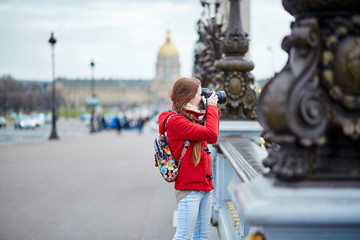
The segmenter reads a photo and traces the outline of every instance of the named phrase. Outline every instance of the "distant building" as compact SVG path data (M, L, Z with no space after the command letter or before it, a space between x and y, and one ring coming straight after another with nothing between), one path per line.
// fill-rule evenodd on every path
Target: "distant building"
M95 94L98 99L100 104L104 106L136 105L142 105L152 102L150 87L153 81L149 80L95 80ZM86 100L91 96L91 80L81 80L57 79L56 83L56 87L65 100L67 105L78 106L84 105Z
M179 61L179 55L175 46L171 43L170 34L168 30L165 44L161 46L158 52L156 67L156 75L154 80L95 80L95 95L99 100L99 104L106 106L122 106L145 105L149 104L158 105L170 105L169 93L173 84L179 77L180 66ZM86 101L91 95L91 80L84 80L56 79L56 88L61 94L67 105L74 106L79 106L84 105Z
M166 43L161 46L158 52L158 56L156 66L156 74L155 79L151 87L151 90L155 95L158 101L165 101L169 102L169 93L175 81L179 78L180 74L179 54L175 46L171 42L170 33L171 32L167 31Z

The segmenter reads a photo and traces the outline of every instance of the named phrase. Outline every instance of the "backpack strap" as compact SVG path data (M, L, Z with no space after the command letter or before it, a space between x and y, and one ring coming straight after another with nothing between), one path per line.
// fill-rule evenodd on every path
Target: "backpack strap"
M167 130L167 124L170 118L176 114L171 114L173 115L170 115L167 119L165 123L164 134L166 138L167 141L167 133L166 128Z
M183 160L183 156L184 157L186 153L190 143L189 140L186 140L184 144L184 147L181 153L181 156L179 160L178 167L180 169L181 164Z
M184 144L184 147L181 153L180 160L179 158L178 168L180 169L181 164L185 155L190 144L189 140L186 140ZM168 140L166 128L167 124L169 119L177 113L177 112L173 110L168 110L175 113L175 114L170 115L166 121L165 124L165 128L164 132L165 138L167 142L168 143L169 143Z
M169 109L168 112L171 112L175 114L171 114L167 119L165 123L164 134L166 137L167 139L166 125L167 127L168 120L174 115L178 113L174 110L172 109Z

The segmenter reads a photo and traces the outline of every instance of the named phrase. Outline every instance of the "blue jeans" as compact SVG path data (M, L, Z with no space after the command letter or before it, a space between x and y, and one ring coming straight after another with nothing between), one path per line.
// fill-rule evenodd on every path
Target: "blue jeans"
M173 240L207 240L209 237L209 230L211 217L212 207L212 191L193 191L185 197L179 201L178 206L178 220L176 232Z

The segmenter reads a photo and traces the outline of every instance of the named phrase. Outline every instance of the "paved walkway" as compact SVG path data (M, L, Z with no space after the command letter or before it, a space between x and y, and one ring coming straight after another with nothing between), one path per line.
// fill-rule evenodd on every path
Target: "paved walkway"
M30 239L43 240L86 240L134 239L153 240L171 239L176 229L172 226L173 212L177 207L172 184L166 183L161 177L154 165L153 154L153 141L157 134L146 129L141 136L136 132L122 132L121 136L113 132L103 132L90 135L63 138L59 140L0 146L0 240L26 240ZM212 226L210 240L218 240L216 228Z

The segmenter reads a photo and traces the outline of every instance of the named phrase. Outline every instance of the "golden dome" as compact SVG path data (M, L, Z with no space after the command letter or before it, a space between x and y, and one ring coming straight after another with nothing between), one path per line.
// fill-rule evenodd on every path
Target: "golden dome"
M178 52L176 48L171 42L170 36L170 32L168 30L167 32L166 43L160 47L158 54L161 55L171 56L178 55Z

